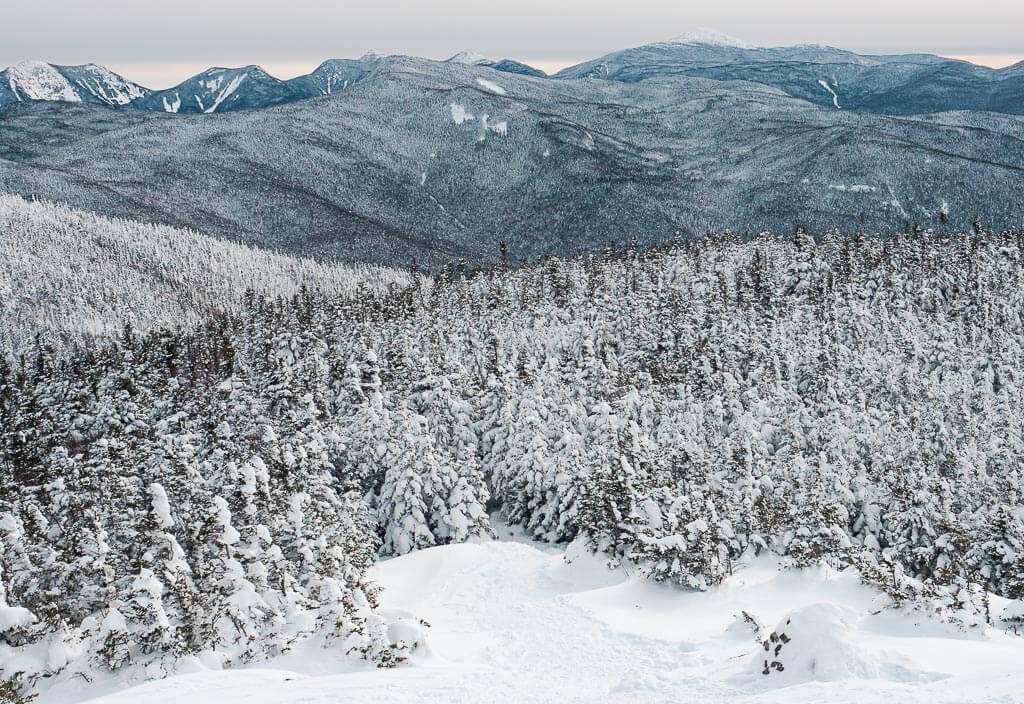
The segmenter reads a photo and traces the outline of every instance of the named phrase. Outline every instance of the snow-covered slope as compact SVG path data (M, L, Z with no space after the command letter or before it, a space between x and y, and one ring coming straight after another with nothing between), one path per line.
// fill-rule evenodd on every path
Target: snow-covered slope
M32 202L0 193L0 320L0 353L24 350L38 332L52 345L113 333L128 321L139 331L158 326L188 325L215 310L233 310L240 302L239 292L249 288L269 296L294 294L302 286L352 292L358 287L376 288L409 280L405 272L365 266L327 265L216 240L196 232L102 217L42 202Z
M192 704L277 704L281 702L475 702L722 702L749 699L759 702L867 702L898 698L902 702L1016 702L1024 685L1024 640L997 633L965 633L909 613L884 610L885 598L860 584L852 572L839 573L826 567L800 571L781 571L773 560L760 560L741 568L711 593L690 593L637 580L589 555L574 555L570 564L560 551L520 541L508 527L499 527L502 541L432 548L381 563L371 571L383 588L382 613L426 620L426 642L408 665L392 670L354 669L328 654L300 654L249 670L193 672L96 699L96 704L170 704L187 697ZM100 693L75 683L45 693L37 704L66 704ZM763 675L764 641L784 668ZM787 636L778 656L772 630Z
M68 80L52 65L38 61L24 61L6 70L6 81L9 85L10 89L19 99L30 100L57 100L71 102L80 102L81 98L74 90Z
M0 72L0 106L8 103L32 100L97 103L111 105L122 105L147 95L149 91L102 66L91 64L76 66L59 66L39 61L24 61Z

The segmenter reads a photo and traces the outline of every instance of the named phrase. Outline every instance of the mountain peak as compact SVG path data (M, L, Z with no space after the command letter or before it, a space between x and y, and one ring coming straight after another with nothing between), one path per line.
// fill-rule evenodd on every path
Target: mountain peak
M743 49L755 49L759 47L711 28L702 27L689 31L669 41L670 43L679 44L690 44L733 47Z
M474 65L490 61L485 57L475 52L469 51L462 51L446 60L446 63L459 63L463 64Z
M51 64L36 60L26 60L8 68L8 78L11 88L20 94L19 100L25 98L33 100L48 100L72 102L81 102L81 98L76 92L68 80Z

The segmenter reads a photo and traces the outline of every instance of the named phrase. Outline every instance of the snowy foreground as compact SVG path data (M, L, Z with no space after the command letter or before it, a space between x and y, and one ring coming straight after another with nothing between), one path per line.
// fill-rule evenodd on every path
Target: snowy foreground
M609 570L602 559L587 554L575 555L522 540L506 526L499 526L502 541L431 548L380 563L371 575L383 586L383 613L409 636L424 640L410 664L391 670L378 670L318 651L293 655L260 668L187 673L90 700L99 703L273 704L284 702L678 702L682 701L831 702L1024 702L1024 639L997 632L965 632L910 612L880 611L887 599L859 583L855 575L825 568L781 572L775 562L763 559L740 570L709 593L690 593L632 578L623 569ZM761 638L785 631L788 642L771 643L771 658L785 668L762 675L766 652L741 614L745 611L765 625ZM37 704L80 701L116 683L96 683L87 690L74 691L66 684L44 694ZM418 618L430 623L417 636Z

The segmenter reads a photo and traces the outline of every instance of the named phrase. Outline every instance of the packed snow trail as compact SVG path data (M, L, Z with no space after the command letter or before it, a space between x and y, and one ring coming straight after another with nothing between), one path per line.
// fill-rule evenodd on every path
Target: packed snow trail
M426 641L410 664L389 671L353 666L336 655L306 651L263 667L188 674L147 684L96 700L97 704L169 704L187 699L191 704L373 702L697 702L861 702L898 698L900 702L1024 701L1024 640L1002 634L969 634L911 613L881 611L885 598L860 584L855 575L825 568L782 572L773 560L760 560L740 570L710 593L689 593L628 577L624 568L608 569L602 559L569 549L570 565L561 551L517 540L513 530L499 525L502 541L431 548L380 563L372 574L384 588L382 611L390 619L412 616L427 620ZM765 677L760 672L763 650L741 614L745 609L766 626L765 635L785 618L795 619L794 638L781 653L787 672ZM38 704L70 701L51 691ZM822 632L837 618L844 621L842 628Z

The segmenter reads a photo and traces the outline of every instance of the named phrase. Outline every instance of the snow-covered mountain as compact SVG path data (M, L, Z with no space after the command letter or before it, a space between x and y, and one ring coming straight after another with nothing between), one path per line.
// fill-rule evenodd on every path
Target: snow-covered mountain
M711 29L699 29L671 40L623 50L565 69L554 77L561 79L595 78L627 82L682 75L730 81L741 80L764 84L825 107L902 115L957 110L985 110L1018 114L1024 113L1024 70L1014 67L998 70L927 54L863 55L830 46L811 44L772 48L758 47Z
M808 44L780 47L760 47L712 29L700 28L668 40L623 50L567 68L550 78L561 79L595 78L630 83L669 76L689 76L724 81L745 81L763 84L826 108L901 115L972 109L1024 115L1024 63L998 70L928 54L864 55L831 46ZM308 75L281 81L254 65L236 69L212 68L170 89L151 92L94 63L81 66L56 66L40 62L23 62L0 73L0 106L26 100L56 100L121 105L162 112L202 113L264 108L344 91L365 79L386 56L373 51L358 59L329 59ZM467 66L547 79L545 72L513 59L496 60L471 51L461 51L442 63L452 66Z
M731 36L711 28L702 27L695 30L689 31L671 40L672 43L695 45L726 46L744 49L756 49L757 47L742 40Z
M325 61L310 74L289 80L287 84L300 94L310 97L335 94L344 90L365 78L385 56L377 52L370 52L358 59L332 59Z
M499 71L537 77L547 77L546 73L521 62L509 59L494 60L471 51L462 51L446 60L446 63L453 63L491 68Z
M324 62L309 74L285 81L275 78L258 66L231 69L223 68L211 68L171 88L149 94L131 104L135 108L175 113L209 113L264 108L344 91L367 77L386 56L378 52L370 52L357 59L331 59ZM546 74L524 64L510 60L494 61L478 55L463 52L448 60L448 63L478 66L510 73L542 77Z
M112 105L123 105L147 95L149 91L102 66L91 64L72 66L55 65L39 61L23 61L0 72L0 106L15 102L37 100L92 103Z
M339 94L212 120L137 111L43 103L13 105L0 112L0 191L40 197L114 216L185 226L214 235L317 257L404 264L417 257L420 268L433 269L461 256L476 266L495 261L503 239L513 260L598 248L627 232L647 241L675 232L792 230L799 223L819 233L829 228L883 232L911 225L969 228L976 215L995 228L1024 222L1023 145L1020 118L971 112L907 119L814 106L762 85L673 76L642 82L545 80L452 63L389 56L364 78Z
M258 66L251 65L239 68L211 68L169 89L154 92L130 104L137 108L175 113L208 113L267 107L295 101L310 96L288 83L272 76Z

